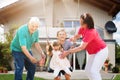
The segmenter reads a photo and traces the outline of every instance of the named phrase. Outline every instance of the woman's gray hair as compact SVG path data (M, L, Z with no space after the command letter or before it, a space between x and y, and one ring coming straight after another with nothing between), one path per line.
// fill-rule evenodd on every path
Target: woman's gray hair
M40 21L38 17L31 17L29 21L29 24L34 23L38 23L36 24L40 25Z

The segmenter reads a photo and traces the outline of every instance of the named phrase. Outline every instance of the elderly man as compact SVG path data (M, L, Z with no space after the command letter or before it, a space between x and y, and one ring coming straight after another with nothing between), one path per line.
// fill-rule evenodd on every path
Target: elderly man
M22 76L24 65L27 71L27 76L26 80L34 80L34 77L36 66L35 64L38 62L32 55L31 48L34 43L35 45L35 46L40 53L40 55L43 59L45 58L44 53L43 53L41 48L38 42L38 30L37 30L40 24L39 18L35 17L31 17L31 18L28 24L23 25L18 29L14 38L12 41L11 46L12 54L14 58L15 66L15 80L22 80Z

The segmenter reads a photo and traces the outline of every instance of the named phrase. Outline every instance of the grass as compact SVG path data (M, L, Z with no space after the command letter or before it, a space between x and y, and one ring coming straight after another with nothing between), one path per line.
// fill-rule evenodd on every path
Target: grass
M0 74L0 80L14 80L14 74ZM120 75L116 75L114 79L112 80L120 80ZM34 80L46 80L41 78L36 77L35 76ZM23 80L26 80L26 74L23 74L22 78L23 76ZM105 80L107 80L106 78Z
M120 80L120 75L116 75L114 79L112 80Z
M0 74L0 80L14 80L14 74ZM35 76L34 80L46 80L41 78L36 77ZM23 80L26 80L26 75L24 73L22 77L23 77Z

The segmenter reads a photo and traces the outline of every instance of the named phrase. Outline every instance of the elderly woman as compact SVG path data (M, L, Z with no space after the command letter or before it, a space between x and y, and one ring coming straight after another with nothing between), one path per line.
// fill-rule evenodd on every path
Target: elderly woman
M86 66L85 70L90 80L102 80L101 77L100 73L100 69L101 69L108 55L108 49L105 42L103 41L94 27L94 22L92 16L88 13L81 15L80 18L80 22L81 26L78 32L78 34L77 34L69 40L74 41L79 38L82 37L82 41L81 45L75 48L65 51L61 54L61 58L63 58L68 55L68 54L73 53L80 51L84 49L86 49L88 53L90 56L86 65Z
M34 80L35 68L36 68L35 63L37 63L37 61L32 55L31 48L34 43L35 45L35 46L40 53L41 51L40 55L41 55L43 59L45 57L43 52L42 51L40 46L38 42L38 30L37 30L40 24L39 18L35 17L32 17L29 22L28 24L23 25L18 29L14 38L11 43L11 47L13 58L14 56L15 70L15 80L22 80L22 76L24 65L27 71L27 76L26 80Z

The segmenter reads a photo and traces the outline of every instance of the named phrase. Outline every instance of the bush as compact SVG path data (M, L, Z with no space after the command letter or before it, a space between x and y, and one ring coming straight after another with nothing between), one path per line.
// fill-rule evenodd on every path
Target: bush
M11 54L9 47L9 44L4 43L0 43L0 66L6 67L8 70L11 70L10 62L12 57Z
M10 44L13 38L13 35L14 29L10 29L12 30L9 30L9 32L5 33L5 40L6 38L5 42L0 42L0 66L6 67L8 70L11 70L11 66L10 62L12 58L10 47Z
M115 66L114 68L113 66L112 72L115 73L119 73L119 67Z
M0 70L3 70L3 68L4 67L0 66Z

